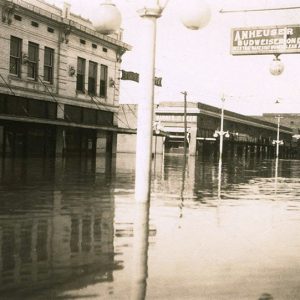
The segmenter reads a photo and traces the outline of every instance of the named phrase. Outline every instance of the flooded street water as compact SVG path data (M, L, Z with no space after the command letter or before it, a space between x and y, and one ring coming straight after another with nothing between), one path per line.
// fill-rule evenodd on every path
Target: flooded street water
M277 170L274 160L238 160L223 163L221 197L218 197L218 162L198 162L197 158L189 157L184 171L184 160L182 156L159 156L153 161L152 194L150 208L146 205L136 205L134 198L134 172L135 156L125 153L114 158L100 157L95 161L75 159L49 161L34 159L23 161L6 159L2 164L0 178L0 299L231 299L300 299L300 160L279 160Z

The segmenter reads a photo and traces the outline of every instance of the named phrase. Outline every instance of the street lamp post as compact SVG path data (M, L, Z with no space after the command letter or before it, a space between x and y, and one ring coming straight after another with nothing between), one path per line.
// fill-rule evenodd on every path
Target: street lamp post
M153 123L154 90L155 76L154 72L155 68L156 32L156 26L157 20L161 15L169 0L142 0L143 4L138 13L145 26L144 27L145 31L142 37L144 41L138 40L142 42L145 50L144 55L143 68L140 74L140 84L143 95L138 105L137 135L136 150L135 187L135 196L136 202L147 203L150 199L151 170ZM188 28L194 30L202 28L209 22L210 16L210 9L204 0L181 0L178 4L180 7L180 17L183 24ZM100 33L107 34L117 31L121 18L111 0L105 0L101 7L101 16L105 16L100 21L97 27Z
M273 140L272 143L274 146L276 143L276 159L280 158L279 157L279 146L284 144L283 140L281 140L279 139L280 133L280 119L283 117L279 116L276 116L277 120L277 136L276 140Z
M224 136L227 137L229 137L229 133L228 131L224 131L224 106L225 98L224 96L220 99L222 100L221 113L221 121L220 130L216 130L213 135L216 139L219 135L220 136L219 147L219 157L218 176L218 196L220 199L221 185L221 178L222 164L223 146L223 142Z
M155 62L156 30L156 25L157 19L161 16L166 4L162 5L160 1L149 0L145 2L145 6L141 9L137 11L144 22L146 31L143 38L143 43L145 50L144 56L145 60L143 66L143 70L140 75L140 84L142 87L144 92L143 97L139 103L138 108L137 135L136 158L135 185L135 201L143 203L150 201L151 173L152 143L152 127L153 117L154 95ZM188 11L183 9L182 21L185 26L191 29L198 29L201 27L205 26L209 19L209 11L208 6L203 5L203 1L189 0L194 7L191 11L191 18L188 18ZM197 16L195 16L195 12L198 8ZM184 7L188 6L188 0ZM199 3L201 7L199 11Z
M281 140L279 139L280 135L280 120L282 117L278 115L277 117L276 115L277 121L277 135L276 140L274 140L273 139L272 144L276 144L276 151L275 168L275 195L277 192L277 188L278 172L279 154L279 146L284 144L283 140ZM278 103L280 102L275 102Z
M140 84L143 88L143 93L142 98L138 105L137 132L135 179L135 201L144 203L147 202L150 196L151 170L152 144L153 126L152 128L153 120L154 92L154 72L155 60L156 38L156 21L161 15L163 9L157 3L151 7L144 8L138 11L138 12L144 23L144 28L145 30L143 38L144 50L144 55L146 59L143 65L143 70L140 75Z

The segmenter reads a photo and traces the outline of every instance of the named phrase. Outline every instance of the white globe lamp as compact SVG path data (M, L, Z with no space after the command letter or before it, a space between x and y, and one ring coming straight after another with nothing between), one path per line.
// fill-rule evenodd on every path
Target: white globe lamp
M183 25L189 29L193 30L197 30L202 28L206 26L209 22L211 15L211 11L209 5L203 0L181 0L178 8L179 10L179 16Z
M269 69L271 74L275 76L277 76L283 73L284 69L284 65L278 57L274 58L270 65L270 68Z
M118 8L110 0L106 0L106 1L100 4L100 9L97 14L97 21L94 22L94 26L97 32L107 35L110 34L117 32L120 29L122 18L121 14Z

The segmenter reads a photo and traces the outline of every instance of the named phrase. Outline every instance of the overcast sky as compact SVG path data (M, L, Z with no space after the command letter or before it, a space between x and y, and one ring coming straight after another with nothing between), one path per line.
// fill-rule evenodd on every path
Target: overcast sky
M237 112L245 114L261 114L265 112L287 112L300 113L300 86L298 82L300 78L300 54L288 54L279 56L286 66L284 72L279 76L272 76L269 71L269 66L273 58L273 55L230 56L230 29L237 27L249 27L254 26L299 24L300 9L258 12L220 13L220 9L233 10L244 9L300 6L300 0L272 0L267 1L259 0L244 1L240 0L207 0L211 8L212 16L209 24L203 29L196 31L187 30L180 22L178 15L179 0L170 0L162 16L158 21L157 38L156 75L162 78L163 87L155 87L155 101L179 101L183 99L182 91L187 91L189 100L202 102L216 106L220 106L220 98L223 93L226 99L225 108ZM139 37L143 34L140 19L136 12L137 5L134 0L114 0L123 15L122 27L125 31L123 40L133 46L133 50L123 55L122 69L140 73L143 65L142 48ZM96 0L83 1L79 0L68 0L72 11L92 20L96 19L100 1ZM122 80L121 87L120 103L136 103L140 102L139 83ZM63 0L47 0L61 7ZM273 104L279 98L281 103L277 105Z

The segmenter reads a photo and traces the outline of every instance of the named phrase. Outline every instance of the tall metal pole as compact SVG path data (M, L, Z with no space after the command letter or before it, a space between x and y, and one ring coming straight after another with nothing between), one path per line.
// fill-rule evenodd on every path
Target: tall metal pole
M151 173L152 143L152 131L154 95L154 79L155 61L156 27L157 20L162 14L163 9L165 8L168 1L161 1L165 4L160 3L160 0L149 0L147 1L143 1L145 6L141 9L138 12L145 26L145 32L140 38L140 44L143 45L145 51L143 55L145 58L143 64L143 70L140 74L140 85L144 94L139 103L138 108L136 159L135 184L135 201L144 203L150 201ZM199 29L205 26L209 20L210 16L210 12L208 6L203 3L199 6L198 0L193 5L196 10L197 11L190 14L186 13L183 14L182 19L183 24L188 28L193 29Z
M221 110L221 122L219 134L220 138L219 149L219 156L218 175L218 197L220 200L221 194L221 184L222 164L223 146L223 138L225 133L223 129L224 129L224 106L225 98L226 97L222 96L221 101L222 101Z
M186 157L187 151L187 92L185 91L181 93L184 95L184 154Z
M279 156L279 147L280 139L279 141L280 127L280 118L282 117L278 116L277 118L278 122L277 123L277 133L276 148L276 158L280 157Z
M224 125L224 102L225 100L224 95L221 99L222 103L221 110L221 118L220 133L221 131L220 137L219 154L220 161L222 160L223 146L223 139L224 133L223 129Z
M136 154L135 187L135 198L136 202L147 203L150 199L151 177L152 140L153 128L154 85L154 81L156 38L156 26L157 20L161 15L162 9L157 4L150 8L144 8L138 11L143 21L145 30L144 35L141 37L144 49L144 54L145 58L143 66L143 71L140 75L140 83L143 88L143 97L138 105L137 135Z

